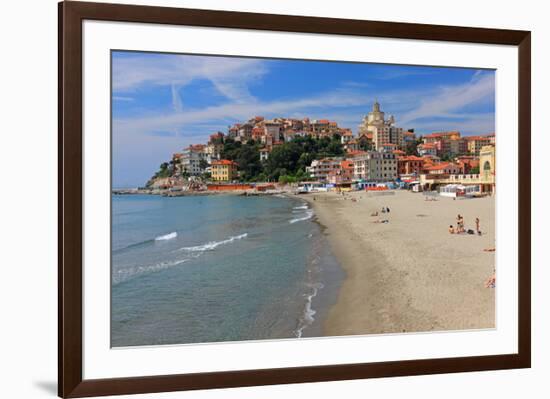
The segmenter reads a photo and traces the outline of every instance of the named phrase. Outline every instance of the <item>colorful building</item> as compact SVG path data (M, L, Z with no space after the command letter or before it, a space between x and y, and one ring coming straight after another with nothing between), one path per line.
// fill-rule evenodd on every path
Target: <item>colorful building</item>
M341 167L341 158L323 158L325 159L316 160L312 161L311 165L306 168L306 172L308 172L312 178L321 181L327 181L330 173L339 170Z
M354 170L354 179L361 181L389 181L397 179L397 161L395 155L392 153L386 153L374 151L366 151L363 155L359 155L353 158Z
M354 162L347 160L343 160L340 164L340 168L331 170L328 175L327 179L329 183L337 185L347 185L351 184L353 180L354 170Z
M191 176L199 176L205 171L203 167L205 162L209 163L211 160L211 155L208 150L206 145L200 144L191 145L183 150L180 154L180 164L181 172L184 172Z
M236 179L238 175L237 168L238 170L238 165L236 162L228 160L220 160L218 161L213 161L211 165L211 173L213 181L232 181Z
M494 192L495 188L496 162L495 149L495 145L489 145L481 148L479 155L479 173L481 182L484 186L486 191Z
M495 143L495 137L494 133L489 135L477 136L471 136L467 137L467 144L469 154L479 155L481 148L485 146L494 145Z
M467 153L468 151L468 142L467 138L462 138L459 131L450 131L448 132L441 132L433 133L423 136L424 148L436 148L436 154L433 154L439 156L446 155L450 156Z
M399 176L406 175L419 175L422 173L424 166L424 158L411 155L412 156L405 156L397 158L398 173Z
M451 162L442 162L438 164L424 168L424 172L429 175L444 175L457 174L461 172L461 168L458 165Z

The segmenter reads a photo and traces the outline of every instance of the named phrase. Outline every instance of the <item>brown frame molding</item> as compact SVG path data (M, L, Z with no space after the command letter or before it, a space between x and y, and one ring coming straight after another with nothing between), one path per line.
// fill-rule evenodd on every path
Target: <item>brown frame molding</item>
M59 225L58 242L58 393L60 397L77 397L200 389L371 378L519 368L529 368L531 363L531 107L531 35L529 31L506 30L325 18L128 5L79 2L60 2L58 8L59 37L58 57L58 144L59 148L58 169L58 221ZM320 366L141 377L89 380L83 380L82 365L82 237L82 187L82 20L100 20L248 29L444 41L510 45L518 47L519 85L518 133L520 137L518 149L519 163L519 254L518 262L519 274L518 288L519 292L518 353L501 355Z

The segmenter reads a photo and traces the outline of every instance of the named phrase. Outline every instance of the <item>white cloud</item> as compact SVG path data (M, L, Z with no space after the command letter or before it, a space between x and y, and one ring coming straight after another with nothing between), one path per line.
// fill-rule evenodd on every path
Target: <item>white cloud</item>
M363 82L346 82L340 87L324 93L305 93L302 97L283 100L263 101L255 98L249 91L249 86L263 77L267 72L266 61L250 59L184 56L152 57L138 55L116 59L113 70L113 88L117 98L131 98L123 95L150 86L164 86L171 90L172 108L165 111L115 119L113 123L115 149L122 149L115 158L114 170L117 176L134 175L145 181L157 164L190 143L206 141L208 133L218 130L224 131L226 126L237 121L243 121L255 115L262 115L269 118L276 116L307 116L314 119L322 117L337 121L341 126L356 129L362 118L370 110L375 97L382 104L383 110L396 116L397 124L405 129L414 128L420 132L455 129L467 133L493 132L494 128L494 113L463 113L464 109L491 100L494 95L494 74L476 73L468 83L441 87L429 87L421 91L409 89L380 92ZM196 109L184 107L181 95L182 89L195 80L208 80L219 94L227 99L224 104Z
M134 98L125 96L113 96L113 100L116 101L120 101L129 102L134 101Z
M171 88L172 100L172 104L175 112L182 112L183 110L183 106L179 91L175 84L172 84Z
M148 86L172 86L183 87L196 80L209 80L220 93L229 99L235 101L249 100L254 99L248 90L248 83L257 80L267 73L267 69L264 60L207 56L165 55L137 54L121 57L114 57L113 62L113 93L129 93Z
M494 74L475 74L468 83L459 85L441 87L433 95L419 98L419 105L415 108L401 115L399 121L405 125L411 125L413 122L423 118L446 117L455 112L467 106L480 103L493 97L495 92L495 87Z

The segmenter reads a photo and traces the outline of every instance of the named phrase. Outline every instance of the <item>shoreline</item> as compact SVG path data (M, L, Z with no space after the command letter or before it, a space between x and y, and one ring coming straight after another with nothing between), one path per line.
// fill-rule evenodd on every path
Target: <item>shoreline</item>
M345 274L335 303L329 310L323 325L324 336L437 331L493 328L495 324L495 309L494 290L484 288L483 283L494 270L494 253L483 252L483 247L494 247L494 198L456 201L446 198L426 203L422 195L408 192L396 191L386 195L374 195L364 192L350 192L343 196L336 193L319 193L297 196L310 204L328 240L331 250ZM446 229L458 212L471 219L479 215L488 231L482 236L450 235ZM371 213L383 206L391 207L391 212L387 216L371 217ZM389 218L389 223L372 223L381 218Z
M177 191L144 189L114 189L110 191L112 196L123 196L146 195L168 197L168 198L175 197L209 196L220 195L245 196L262 196L285 195L292 195L288 190L283 190L257 191L252 189L246 190L228 190L224 191L212 190L197 191L193 190L181 190Z

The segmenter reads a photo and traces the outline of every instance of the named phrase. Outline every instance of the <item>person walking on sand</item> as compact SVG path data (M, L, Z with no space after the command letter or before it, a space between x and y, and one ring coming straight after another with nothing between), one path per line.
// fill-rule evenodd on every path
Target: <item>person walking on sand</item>
M480 226L480 221L478 217L476 217L475 222L476 227L476 231L478 235L481 235Z

